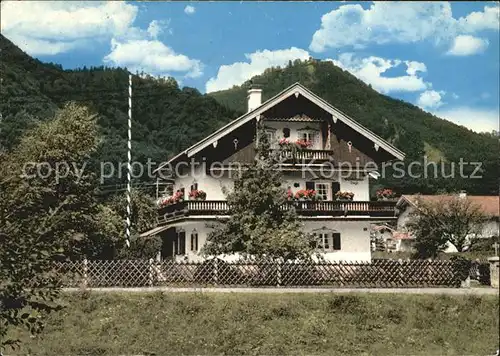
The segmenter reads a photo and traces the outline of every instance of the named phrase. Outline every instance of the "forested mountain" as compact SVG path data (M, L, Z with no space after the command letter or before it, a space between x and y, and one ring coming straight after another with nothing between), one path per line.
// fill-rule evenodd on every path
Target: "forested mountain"
M246 93L250 85L254 84L263 89L263 101L267 100L295 82L299 82L321 97L371 130L395 145L407 154L407 163L414 161L422 161L424 155L428 155L428 160L437 162L444 161L446 176L452 171L451 162L455 162L455 172L459 174L460 157L466 162L482 162L483 179L442 178L434 179L433 169L429 169L429 177L418 179L407 178L401 179L391 179L381 182L398 188L404 192L412 192L431 193L439 191L455 191L464 189L473 194L498 194L499 180L499 139L490 134L478 134L466 128L435 116L409 103L380 94L362 81L328 61L320 61L311 59L306 61L297 60L288 64L285 68L269 68L261 75L256 76L240 86L209 94L222 104L241 113L246 110ZM463 171L470 174L475 168L469 164Z
M9 151L17 144L23 132L37 122L52 116L55 109L72 100L89 107L99 114L99 123L104 140L101 145L98 160L105 162L126 162L128 103L128 73L126 69L98 67L69 70L63 70L59 65L43 63L27 55L2 35L0 41L1 56L0 61L2 77L0 109L3 119L0 125L0 144ZM133 80L133 160L144 162L149 158L155 162L162 162L174 154L208 135L214 130L238 116L233 110L227 109L211 97L203 95L193 88L179 88L177 83L173 78L159 79L143 75L134 75ZM123 181L124 176L121 180L117 179L108 181L108 183Z
M382 180L377 184L390 186L404 193L430 193L442 190L454 191L464 189L471 193L498 194L498 139L488 135L477 134L465 128L435 117L410 104L381 95L353 76L328 62L309 60L290 63L286 68L272 68L251 80L263 87L264 101L296 82L300 82L333 105L397 146L407 154L407 161L420 160L425 151L435 160L443 159L448 162L458 162L461 156L467 161L483 161L484 179L415 179L411 178ZM64 71L59 65L43 63L27 55L7 39L0 35L1 101L0 144L9 151L17 144L22 133L37 122L52 116L55 109L72 100L88 106L99 114L99 122L103 141L96 161L124 162L126 158L128 75L127 69L98 67ZM203 95L195 89L185 87L181 89L173 78L159 79L137 74L134 78L133 123L133 159L144 162L149 158L153 161L160 162L199 140L245 111L248 82L229 90ZM122 182L124 178L107 181L111 183Z

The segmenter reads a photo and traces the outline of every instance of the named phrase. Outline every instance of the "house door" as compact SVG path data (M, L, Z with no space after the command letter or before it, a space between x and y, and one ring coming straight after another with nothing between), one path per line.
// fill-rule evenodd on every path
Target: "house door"
M174 243L175 242L177 238L177 234L176 233L175 228L170 228L165 231L165 232L161 234L162 238L162 244L161 255L162 259L168 259L173 257L174 255L175 250Z

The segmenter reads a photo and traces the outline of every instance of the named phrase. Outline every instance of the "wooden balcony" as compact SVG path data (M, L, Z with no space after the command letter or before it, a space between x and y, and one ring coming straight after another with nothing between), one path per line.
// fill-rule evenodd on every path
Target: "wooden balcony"
M299 201L295 202L287 202L281 208L285 211L294 206L299 216L304 217L321 216L326 217L339 216L352 216L381 217L388 218L395 217L395 206L396 202L390 201L318 201L314 202L310 201ZM164 207L158 209L159 217L158 215L160 225L177 219L192 216L203 216L201 217L228 215L229 211L228 205L226 201L186 201Z
M308 162L311 161L328 161L332 159L333 155L333 150L323 150L305 149L303 150L290 151L280 150L272 150L278 152L281 156L283 161L294 161L297 163L304 161Z

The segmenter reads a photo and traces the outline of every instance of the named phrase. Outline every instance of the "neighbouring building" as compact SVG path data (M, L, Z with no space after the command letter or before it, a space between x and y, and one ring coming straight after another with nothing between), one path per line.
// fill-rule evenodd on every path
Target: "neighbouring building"
M406 227L411 217L411 215L418 207L416 203L418 198L425 202L440 202L456 197L452 195L402 195L396 205L398 215L397 220L396 228L393 233L393 239L398 239L394 236L404 237L407 241L407 245L414 241L414 238ZM499 196L471 196L463 192L459 194L460 198L465 199L478 206L485 215L488 216L488 220L479 233L474 237L481 238L487 238L495 236L499 236L500 226L500 200ZM449 242L445 252L457 252L457 249Z
M413 251L414 238L412 238L408 232L402 231L397 231L395 226L390 226L387 224L373 224L371 229L373 240L382 242L381 243L378 249L376 243L372 248L373 251L377 250L381 250L387 252L409 252Z
M200 251L210 231L210 223L227 217L228 209L223 188L232 189L235 163L249 163L255 158L255 139L258 121L263 124L267 134L276 149L286 142L303 147L293 154L284 151L282 156L283 186L293 194L305 190L314 190L321 200L296 202L296 209L306 231L315 233L318 238L318 248L327 260L371 261L370 236L370 224L376 222L395 221L395 201L370 201L369 187L370 177L378 178L377 168L384 162L404 159L404 153L351 118L338 110L300 84L296 83L262 104L262 90L253 88L248 91L248 112L239 117L169 160L157 173L175 171L172 177L171 196L161 197L159 202L158 228L142 233L142 237L157 234L163 238L162 257L189 260L201 260ZM336 192L349 192L348 196L351 200L336 200ZM222 256L227 260L238 256Z

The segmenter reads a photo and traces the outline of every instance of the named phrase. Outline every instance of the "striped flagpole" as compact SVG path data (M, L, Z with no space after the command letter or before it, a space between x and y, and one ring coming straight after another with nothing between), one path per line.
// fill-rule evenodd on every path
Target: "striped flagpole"
M127 153L128 157L128 161L127 168L128 168L127 175L127 213L126 224L127 222L126 231L126 243L127 247L130 247L130 240L131 218L131 175L132 171L131 162L131 137L132 115L132 76L133 75L129 74L129 89L128 102L129 106L128 113L128 149Z

